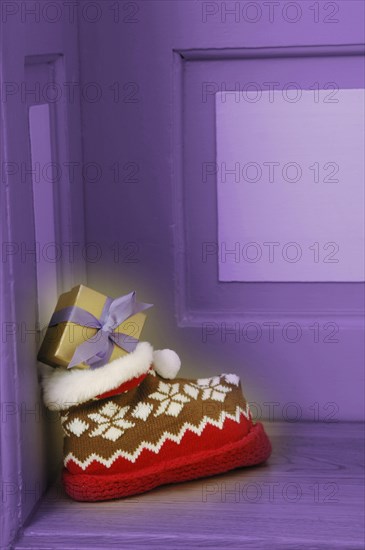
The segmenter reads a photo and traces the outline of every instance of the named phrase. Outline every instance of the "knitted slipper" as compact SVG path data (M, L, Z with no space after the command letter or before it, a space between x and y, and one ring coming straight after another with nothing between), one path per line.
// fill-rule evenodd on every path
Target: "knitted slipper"
M48 408L60 411L62 427L65 435L63 481L67 494L79 501L96 501L123 497L144 492L164 484L183 481L213 475L239 467L260 464L270 456L271 446L261 424L253 424L248 404L242 394L240 380L235 374L224 374L210 378L192 380L180 378L170 381L177 375L180 365L179 357L171 350L154 351L149 343L141 342L133 352L95 370L47 369L43 374L42 383L45 403Z

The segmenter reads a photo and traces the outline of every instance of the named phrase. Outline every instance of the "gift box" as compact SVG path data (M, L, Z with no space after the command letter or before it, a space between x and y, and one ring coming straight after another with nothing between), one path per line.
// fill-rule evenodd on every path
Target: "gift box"
M79 368L84 369L97 368L127 354L134 349L138 342L146 319L146 314L142 312L153 304L136 303L135 291L114 300L84 285L78 285L60 296L53 315L38 354L38 360L54 367Z

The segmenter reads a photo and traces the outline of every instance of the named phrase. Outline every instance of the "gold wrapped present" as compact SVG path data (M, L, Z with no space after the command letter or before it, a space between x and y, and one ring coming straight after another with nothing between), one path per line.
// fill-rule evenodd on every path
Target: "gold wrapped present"
M54 367L65 367L74 366L78 368L88 368L93 365L92 360L86 359L75 364L75 357L85 354L85 341L89 345L90 339L95 342L100 341L99 348L110 336L109 349L104 365L128 353L135 345L141 334L146 317L142 310L147 309L151 304L138 304L135 300L135 292L115 300L83 285L78 285L60 296L53 316L47 330L38 354L38 360ZM96 328L90 323L80 323L80 318L89 317L97 320L100 325ZM122 319L122 322L113 328L116 319ZM129 346L123 343L129 341ZM97 334L100 330L104 334ZM79 352L83 349L84 353Z

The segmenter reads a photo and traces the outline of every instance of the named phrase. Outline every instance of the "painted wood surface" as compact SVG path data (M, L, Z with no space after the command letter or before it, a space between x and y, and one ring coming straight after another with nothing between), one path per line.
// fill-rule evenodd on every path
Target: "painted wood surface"
M46 496L25 530L22 538L14 546L14 550L37 549L51 549L158 548L230 548L290 550L362 550L364 544L363 425L356 423L282 423L268 425L274 449L273 455L266 465L182 484L163 487L146 494L122 500L103 503L78 503L66 498L59 484L55 485Z
M122 13L119 22L112 22L112 1L102 3L107 7L95 25L80 17L80 56L83 83L97 82L103 94L101 102L82 101L84 163L97 162L103 169L103 179L85 184L85 223L87 240L98 244L102 253L100 261L87 264L88 283L114 295L135 288L139 295L156 304L149 314L143 334L158 347L170 347L179 351L186 374L210 376L227 367L242 376L248 393L260 401L297 402L307 420L312 418L311 406L317 401L322 409L329 402L336 402L342 420L361 420L363 408L362 381L364 287L359 283L319 283L219 282L217 253L204 256L204 246L214 246L217 241L217 187L214 173L205 182L201 174L205 163L216 163L215 92L244 88L251 82L265 89L265 82L279 82L278 90L293 81L305 89L335 81L339 88L363 88L363 28L359 22L363 17L364 4L360 2L337 2L339 12L331 17L337 23L329 23L329 7L320 6L319 20L306 0L295 4L302 15L296 23L288 23L286 9L292 18L296 7L286 8L284 0L275 9L274 21L269 21L267 4L262 4L262 14L255 23L247 22L256 9L245 2L197 2L193 0L170 1L137 1ZM293 240L289 230L285 243Z
M216 92L217 162L212 171L216 171L218 199L218 260L220 281L363 282L364 278L364 158L365 80L359 89L345 89L303 90L298 83L279 90L264 91L260 86L257 91L227 93ZM362 57L357 57L359 71L364 61ZM303 69L304 65L296 58L296 67Z
M0 79L1 101L0 115L1 151L1 236L2 240L1 277L1 325L2 335L0 344L1 378L0 400L1 404L1 479L2 499L0 508L0 546L5 549L32 510L48 481L53 476L58 457L60 439L54 424L47 422L47 414L41 402L37 373L36 355L41 336L38 311L37 274L40 257L47 261L46 249L41 244L35 231L35 216L39 216L41 209L35 212L33 206L34 191L32 169L29 124L29 106L51 104L52 118L52 160L62 173L60 180L53 182L56 236L48 235L50 247L59 246L65 251L64 243L75 243L80 247L84 241L82 178L77 176L72 182L65 170L66 162L81 165L80 101L68 101L62 92L56 101L46 95L54 84L64 91L66 86L79 81L77 25L66 20L51 23L49 19L25 12L30 3L0 2ZM84 275L83 263L71 262L63 252L62 257L56 264L61 277L57 280L59 291L81 280ZM36 11L41 9L41 2L32 4ZM38 171L43 171L45 166L42 160L38 166Z

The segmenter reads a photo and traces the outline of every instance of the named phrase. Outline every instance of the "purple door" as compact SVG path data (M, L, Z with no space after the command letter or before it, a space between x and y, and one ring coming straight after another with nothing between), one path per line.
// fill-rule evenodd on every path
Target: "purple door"
M89 283L99 288L107 278L112 290L133 288L156 304L145 333L160 346L174 346L182 354L185 371L193 375L198 367L208 374L229 367L240 373L255 402L257 416L281 419L360 419L362 410L363 294L363 111L364 95L363 3L319 2L183 2L130 2L95 26L81 19L81 60L85 82L97 82L103 95L99 102L83 101L85 162L97 161L104 169L104 181L88 185L85 210L87 239L102 245L104 261L87 264ZM103 228L96 222L103 214Z
M158 348L171 347L182 356L184 375L210 375L229 370L240 375L257 419L330 421L363 419L364 195L363 160L364 50L364 4L355 0L317 1L152 1L42 2L3 1L0 6L1 162L2 253L1 356L2 362L0 394L4 421L1 426L4 525L2 544L6 547L34 507L59 464L61 439L53 418L47 418L40 402L35 359L40 331L57 293L81 281L112 296L135 289L143 301L154 303L143 336Z
M75 261L67 254L73 243L80 248L83 243L82 179L79 175L81 166L80 102L68 99L67 90L79 86L77 36L75 20L60 19L48 3L2 2L0 8L1 157L1 225L2 232L1 293L1 440L2 514L1 545L5 548L33 509L59 464L62 439L54 417L47 415L41 401L38 382L36 356L43 328L58 293L84 278L84 263ZM69 166L80 167L73 177Z

